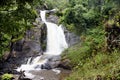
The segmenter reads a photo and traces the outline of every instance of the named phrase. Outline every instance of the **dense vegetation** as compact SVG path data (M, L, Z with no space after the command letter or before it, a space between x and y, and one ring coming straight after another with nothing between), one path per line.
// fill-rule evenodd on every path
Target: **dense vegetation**
M67 57L67 59L70 59L70 65L73 69L73 73L65 80L99 80L99 78L103 80L119 80L119 73L120 67L119 63L120 57L119 59L120 53L119 55L119 50L114 50L114 51L110 53L111 52L106 51L105 35L103 34L105 34L103 28L100 28L103 26L99 26L99 28L95 28L88 30L86 34L82 35L81 38L83 42L76 45L70 48L64 52L63 59L64 61Z
M119 10L120 4L120 0L55 0L7 0L3 0L0 4L0 56L1 54L2 56L5 51L9 51L11 52L13 42L14 42L22 38L25 33L26 30L31 28L33 26L32 23L36 17L36 13L35 8L41 8L50 9L57 8L58 10L59 11L55 14L60 17L59 23L65 24L66 28L80 36L81 40L82 41L78 44L68 49L64 52L63 59L67 59L66 58L70 60L70 64L72 68L73 72L66 80L94 80L92 79L99 80L103 79L106 80L119 80L120 78L120 53L119 55L120 49L120 42L119 44L120 38L120 32L119 34L120 28L120 8Z
M67 58L70 59L70 64L73 69L73 72L66 80L110 80L119 80L120 78L119 72L120 68L119 61L120 60L119 56L120 56L119 52L120 46L119 44L120 36L119 32L120 28L120 11L119 7L120 5L120 1L118 0L112 1L114 0L85 0L87 1L79 0L70 0L69 3L68 7L63 10L63 13L61 17L61 21L59 22L63 22L69 30L73 31L81 36L81 43L74 46L65 51L63 56L63 60Z
M13 43L14 42L22 38L25 33L25 31L31 27L32 27L32 22L34 21L36 14L36 13L33 6L35 2L32 0L2 0L0 3L0 44L1 42L0 47L0 56L2 56L5 51L10 51L10 52L12 51L12 47Z
M120 46L119 44L120 36L119 32L120 28L120 8L119 10L120 5L120 1L118 0L74 0L70 0L66 3L65 1L65 4L62 4L59 6L53 6L56 7L61 11L56 14L60 17L60 23L63 23L70 31L74 32L79 35L80 35L81 41L80 43L68 49L64 52L63 59L69 59L70 61L70 66L72 67L73 71L73 73L65 80L102 80L119 80L120 78L119 72L120 68L119 61L120 60L119 56L120 56L119 52ZM60 7L62 5L62 8Z

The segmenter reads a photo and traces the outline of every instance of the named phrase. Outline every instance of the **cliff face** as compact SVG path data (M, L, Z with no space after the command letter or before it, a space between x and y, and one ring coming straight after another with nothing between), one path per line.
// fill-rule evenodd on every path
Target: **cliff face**
M7 57L8 54L9 56L9 52L6 52L7 56L6 54L4 57L4 61L0 63L1 67L0 65L0 70L1 74L6 72L9 73L15 73L17 72L12 69L14 69L21 65L22 64L28 63L27 62L28 58L32 57L33 58L39 55L41 55L46 48L46 43L47 39L46 41L47 30L46 25L42 22L40 18L36 18L36 22L32 23L36 26L35 27L29 30L27 30L25 34L23 39L18 41L13 44L13 49L11 50L13 50L10 58L8 60Z

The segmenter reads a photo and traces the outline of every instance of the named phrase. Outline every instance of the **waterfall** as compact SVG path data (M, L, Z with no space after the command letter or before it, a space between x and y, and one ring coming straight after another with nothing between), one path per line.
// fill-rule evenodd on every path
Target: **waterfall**
M66 42L65 36L62 28L60 24L60 26L57 26L56 24L49 22L47 22L45 17L46 13L46 11L40 11L40 15L43 22L46 24L47 28L47 44L46 48L47 47L45 52L44 52L42 56L39 56L32 60L30 64L30 60L32 59L29 59L27 64L24 64L20 66L17 70L17 71L24 70L28 71L33 70L41 70L41 66L45 64L46 62L47 64L48 58L48 57L55 56L55 55L59 56L62 52L64 49L68 48L68 46Z
M40 11L40 14L42 21L46 22L46 17L45 19L46 11Z
M42 20L43 21L44 21L47 26L47 34L48 32L47 37L47 49L45 53L45 54L54 55L59 55L64 49L68 47L68 46L66 42L64 33L62 28L60 24L60 26L57 26L56 24L49 22L46 21L45 16L45 11L41 11L41 15L40 13Z

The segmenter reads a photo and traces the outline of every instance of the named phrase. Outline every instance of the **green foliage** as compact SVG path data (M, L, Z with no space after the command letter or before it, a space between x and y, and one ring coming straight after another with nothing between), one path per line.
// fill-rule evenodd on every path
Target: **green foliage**
M70 48L63 53L65 53L63 57L63 58L67 58L70 59L71 62L70 63L73 68L73 73L65 80L98 80L98 76L101 80L119 80L120 78L120 64L119 66L120 60L119 56L120 58L119 50L114 50L114 51L110 53L106 51L105 33L104 28L103 30L103 25L106 20L110 20L108 22L108 24L120 27L120 19L119 15L120 13L119 4L120 2L117 0L88 0L81 2L83 0L70 0L70 4L71 4L68 11L65 14L64 12L62 18L61 16L61 21L63 21L66 26L67 24L67 28L70 29L77 31L80 33L82 30L81 39L81 44L78 44ZM76 5L82 5L85 10L86 11L78 11L80 12L75 11L74 13L74 10L74 9ZM74 14L69 15L68 13L72 13ZM78 17L79 18L77 22L74 21L77 20ZM78 15L74 15L76 14L76 12L78 13ZM79 10L79 8L75 9L78 10ZM71 20L68 19L72 18L71 19ZM82 21L81 23L79 22ZM76 25L77 24L79 25Z
M74 24L72 25L74 25L72 30L73 30L77 32L78 32L85 29L86 25L85 21L83 17L83 13L87 10L82 6L84 5L77 5L72 8L66 8L63 12L63 16L61 18L60 22L65 24L70 31L71 29L70 25ZM70 27L70 28L69 29L69 27ZM75 29L76 30L74 30L74 29Z
M50 6L51 10L53 8L58 8L58 9L63 12L59 12L56 14L60 17L60 21L59 22L63 24L67 27L67 29L78 34L81 34L81 39L82 43L80 44L78 44L68 49L64 52L63 58L67 58L70 59L71 62L70 63L73 68L74 66L74 73L66 80L88 80L86 79L92 80L96 79L99 74L102 78L106 78L103 80L107 80L115 78L115 79L119 79L119 72L120 68L113 68L120 65L116 62L120 59L116 56L120 56L118 53L120 52L114 52L110 54L107 54L109 53L105 51L106 46L105 39L105 33L103 27L104 21L105 23L107 19L112 24L114 24L119 27L120 25L119 14L120 8L119 10L120 4L120 0L68 0L67 3L64 4L60 5L55 5L59 3L57 1L55 2L52 0L46 0L48 1L47 5ZM64 2L65 1L61 0L62 1ZM115 74L113 73L116 72Z
M109 19L110 17L110 16L114 15L115 12L112 11L119 11L119 2L118 0L117 1L109 0L85 0L87 1L79 0L69 0L68 7L64 9L63 10L62 14L60 18L60 23L63 23L67 28L68 29L74 32L79 34L86 31L89 28L97 26L103 22L104 20L104 18ZM72 24L72 29L71 27ZM116 10L117 8L118 10Z
M68 0L45 0L45 4L47 5L49 9L53 9L56 8L60 10L67 8L68 4Z
M87 30L87 33L83 34L81 37L81 42L82 40L81 44L78 44L70 48L63 53L65 53L63 57L63 58L67 58L70 59L71 62L70 63L73 68L74 66L73 72L70 76L65 79L66 80L96 80L97 78L97 76L99 76L103 79L101 80L108 80L112 79L119 80L120 74L119 76L120 64L119 66L120 62L119 59L120 61L119 55L120 57L120 55L118 50L113 51L110 55L109 53L105 51L105 44L104 37L105 39L104 33L105 35L104 29L100 26L101 27L97 27L92 29Z
M86 58L84 61L84 63L78 63L80 64L76 66L73 73L65 80L78 80L76 79L81 80L90 80L88 79L94 80L96 79L98 75L100 75L102 80L108 80L112 79L119 80L120 75L119 74L120 67L119 62L120 58L118 57L120 56L119 52L116 51L114 52L110 55L105 53L98 52L98 54L93 57L89 58Z
M66 8L63 10L63 14L60 20L60 23L64 23L69 30L74 31L74 32L79 34L87 30L87 28L89 28L99 24L101 22L99 22L102 17L101 16L100 12L93 7L94 6L90 6L91 2L89 5L89 1L75 0L70 0L69 3L70 4L68 8ZM72 30L71 29L71 25L73 25ZM89 8L91 7L91 9Z
M87 28L91 28L92 27L100 24L100 22L99 22L101 18L99 17L102 17L100 13L99 13L93 9L91 9L87 11L88 12L83 14L83 19L85 20L86 26Z
M13 76L12 74L5 73L7 74L3 74L1 78L3 80L10 80L14 77Z
M72 47L63 53L67 53L64 55L71 60L71 66L75 67L76 65L80 65L83 60L84 62L85 58L87 58L96 54L96 52L101 50L102 47L103 49L104 39L104 33L105 33L101 26L100 27L92 29L91 31L91 29L86 31L88 32L85 34L84 33L82 37L81 35L81 41L84 41L82 43Z
M0 49L0 54L3 54L3 52L10 49L10 46L11 42L14 42L20 39L21 39L24 34L26 30L32 27L32 23L34 20L36 16L36 13L33 7L33 0L23 0L25 1L21 0L23 1L19 0L4 0L6 1L2 1L0 4L0 44L1 42Z

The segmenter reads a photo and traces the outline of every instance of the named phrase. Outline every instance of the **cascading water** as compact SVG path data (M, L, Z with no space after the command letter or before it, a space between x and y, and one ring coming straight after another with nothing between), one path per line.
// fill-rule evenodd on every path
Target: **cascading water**
M47 52L46 50L45 54L54 55L59 55L64 49L68 47L66 42L64 33L61 26L62 25L58 26L56 24L48 22L45 20L45 11L41 11L42 20L44 21L47 26L47 34L48 32L47 37Z
M68 47L67 43L66 42L65 36L62 28L60 24L60 26L57 26L56 24L49 22L46 21L45 17L46 11L40 11L40 15L42 20L47 26L47 47L46 52L43 52L45 53L41 56L39 56L32 60L30 64L31 57L28 61L27 64L20 65L22 66L18 68L17 71L24 70L28 72L32 70L41 70L41 66L46 63L47 63L48 59L48 57L54 56L58 55L57 56L61 54L62 51Z

